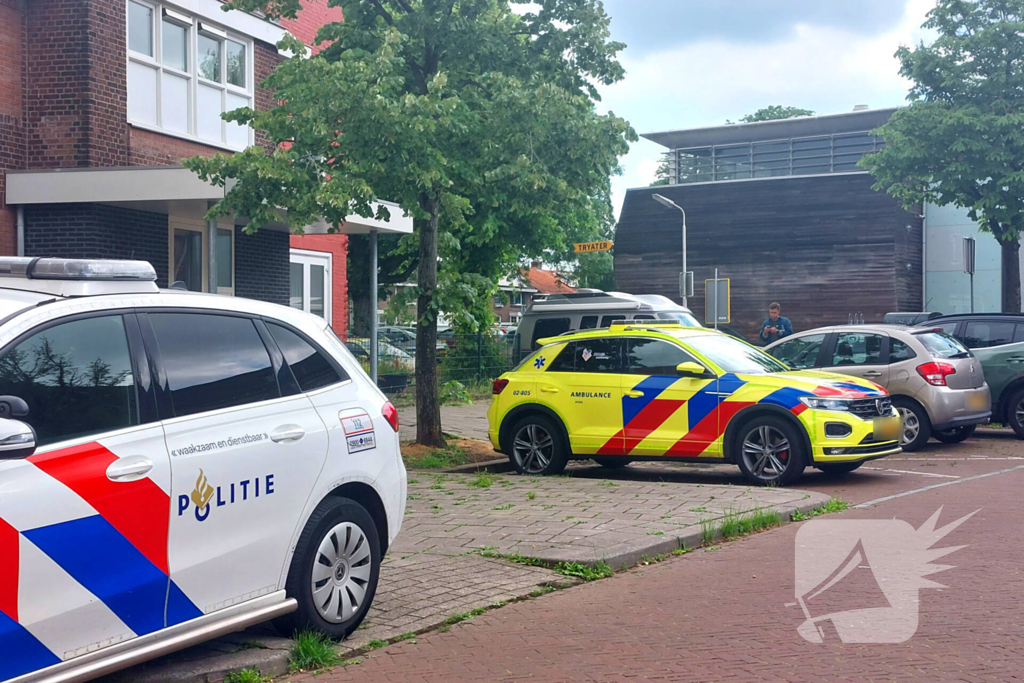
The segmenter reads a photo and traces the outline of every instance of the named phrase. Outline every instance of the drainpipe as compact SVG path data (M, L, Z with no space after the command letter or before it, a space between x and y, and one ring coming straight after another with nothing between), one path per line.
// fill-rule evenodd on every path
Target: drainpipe
M25 256L25 235L24 212L24 207L20 204L16 210L16 250L17 256Z

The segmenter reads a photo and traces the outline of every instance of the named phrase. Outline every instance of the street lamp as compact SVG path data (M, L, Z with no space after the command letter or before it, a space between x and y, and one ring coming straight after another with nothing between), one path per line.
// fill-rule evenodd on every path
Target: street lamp
M682 214L682 290L681 297L683 306L688 308L687 299L688 286L689 284L687 270L686 217L685 210L669 199L660 194L655 193L652 196L655 201L667 207L678 209Z

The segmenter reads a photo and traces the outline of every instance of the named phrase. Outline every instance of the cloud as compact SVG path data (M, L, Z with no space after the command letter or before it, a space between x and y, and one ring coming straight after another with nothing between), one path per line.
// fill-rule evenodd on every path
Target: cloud
M626 43L634 55L645 54L710 40L745 43L768 43L789 40L798 25L837 28L854 35L869 36L883 32L901 18L907 0L604 0L606 11L612 19L611 28L613 38Z
M625 80L603 89L599 110L610 110L630 121L638 133L724 124L770 104L804 107L821 114L849 111L857 104L867 104L873 108L897 106L905 102L908 83L900 77L894 53L901 44L910 44L927 37L920 26L935 0L906 0L902 14L870 36L845 26L824 26L805 21L796 22L783 41L736 43L719 36L654 52L628 49L620 56L627 73ZM664 148L644 139L632 146L629 154L621 160L624 174L613 179L613 200L617 214L627 188L648 185L650 174ZM820 2L824 5L862 4Z

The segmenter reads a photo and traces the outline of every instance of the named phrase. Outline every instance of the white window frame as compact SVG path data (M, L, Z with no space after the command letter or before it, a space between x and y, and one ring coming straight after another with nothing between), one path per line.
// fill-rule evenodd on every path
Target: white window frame
M209 230L205 220L171 214L168 221L168 287L174 282L175 268L174 238L176 230L196 232L201 234L201 274L202 292L209 292L210 278L209 268L210 248ZM231 287L218 286L217 293L223 295L234 296L236 282L236 238L234 224L226 222L218 222L217 228L231 232Z
M333 290L333 253L327 252L291 248L289 264L303 264L303 302L302 310L307 313L311 313L310 306L311 302L310 281L310 266L316 265L324 267L324 318L329 325L333 322L332 294ZM382 311L378 311L378 320L382 314Z
M131 117L131 101L133 94L128 86L128 122L133 126L219 148L238 151L254 143L252 127L246 126L246 143L241 146L228 142L227 135L228 122L220 120L220 138L216 140L199 136L198 88L200 84L220 91L221 112L228 111L226 97L230 94L245 98L248 106L255 107L254 43L251 39L201 18L189 15L170 5L149 0L125 0L126 14L125 32L127 69L135 62L156 72L156 124L137 120ZM162 102L163 76L164 72L187 80L188 101L186 105L188 130L184 132L165 128L162 122L163 111ZM187 71L162 64L162 29L164 18L164 9L168 10L167 20L186 28ZM153 57L130 50L128 9L132 1L152 9L151 22ZM208 36L214 37L221 42L220 83L209 81L199 76L198 44L200 24L209 29ZM242 44L245 48L245 88L227 83L227 40Z

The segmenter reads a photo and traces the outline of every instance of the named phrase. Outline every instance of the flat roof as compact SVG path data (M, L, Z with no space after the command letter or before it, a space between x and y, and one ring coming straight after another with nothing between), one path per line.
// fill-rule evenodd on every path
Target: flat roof
M778 120L749 123L728 124L716 126L645 133L642 137L671 149L675 149L776 140L789 138L848 133L872 130L884 124L898 108L893 107L814 116L807 116Z

